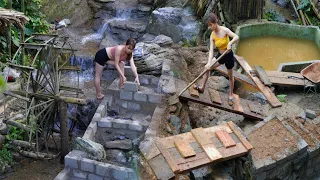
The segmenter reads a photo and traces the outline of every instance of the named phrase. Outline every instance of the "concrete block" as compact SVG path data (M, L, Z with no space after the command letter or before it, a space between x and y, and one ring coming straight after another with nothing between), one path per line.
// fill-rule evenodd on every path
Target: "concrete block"
M307 118L312 119L316 118L316 114L315 111L309 110L311 109L306 109L306 116Z
M154 85L158 85L159 81L159 78L154 76L152 76L151 79L151 84Z
M64 168L55 178L54 180L68 180L70 178L70 174L71 174L70 168Z
M129 124L129 129L135 131L139 131L139 132L143 131L143 126L140 125L139 122L133 122Z
M98 123L98 127L106 128L107 127L112 127L112 121L108 118L102 118Z
M100 121L102 117L100 113L95 113L95 114L92 119L92 122L95 122Z
M129 102L128 101L128 105L127 109L132 110L138 111L141 110L141 105L137 103Z
M128 102L123 100L117 100L116 99L115 104L121 106L123 108L127 109L128 107Z
M75 170L73 170L73 176L78 177L76 178L81 178L86 179L88 174L88 173L85 172L77 169Z
M110 176L110 172L111 164L99 162L96 164L96 174L106 177Z
M80 161L81 163L80 162L81 166L81 170L89 172L95 172L95 161L93 160L88 159L84 158Z
M106 106L102 104L100 104L96 111L96 113L100 113L102 118L103 116L104 118L106 111Z
M275 161L270 157L269 156L266 160L265 158L264 166L265 164L265 169L268 170L272 169L277 166L277 162Z
M126 120L118 119L114 119L113 126L114 128L127 129L128 127L128 121Z
M94 131L90 128L87 128L87 129L84 134L82 138L85 139L93 140L95 135L93 132Z
M128 171L126 170L127 168L116 166L112 166L112 177L116 179L117 180L123 180L128 179Z
M261 173L258 173L254 176L257 178L254 178L258 180L262 180L266 179L267 175L267 173L265 172L259 172Z
M134 100L137 101L146 102L147 100L147 95L145 93L139 92L135 92L134 95Z
M148 94L148 101L152 103L161 103L162 97L160 94Z
M89 128L91 128L93 132L94 136L96 134L97 130L97 122L91 122L88 127Z
M278 117L274 114L273 114L269 116L264 119L263 121L266 123L271 120L275 118L276 118Z
M108 104L110 108L112 105L113 100L113 96L111 95L105 95L104 99L102 100L101 104L105 105L105 106L107 110L107 106Z
M140 84L143 85L149 85L150 83L150 81L148 77L141 75L139 77Z
M127 82L124 83L124 91L133 92L137 92L138 90L138 84L136 83L127 81Z
M65 157L65 166L71 168L76 169L80 166L78 166L78 161L77 157L74 157L67 155Z
M263 160L260 159L260 160L253 161L253 165L255 170L255 173L259 174L260 173L265 171L266 170L265 167L265 163L264 165L265 160L261 159Z
M125 100L132 100L133 98L133 92L123 91L124 90L120 91L120 99Z
M299 138L298 146L299 152L299 154L302 154L307 152L308 146L308 145L303 139Z
M89 174L88 176L88 180L103 180L103 178L94 174Z
M135 77L134 72L133 74L131 66L125 66L124 68L124 72L125 76L130 77Z

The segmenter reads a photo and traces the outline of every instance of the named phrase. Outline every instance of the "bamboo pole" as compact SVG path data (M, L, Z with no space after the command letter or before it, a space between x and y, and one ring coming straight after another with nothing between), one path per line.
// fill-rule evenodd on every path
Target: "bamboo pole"
M9 57L10 60L11 58L11 52L12 54L11 49L12 44L11 42L12 38L11 40L11 23L10 21L6 24L8 25L7 38L7 45ZM8 4L7 6L9 7L7 7L10 11L12 8L12 0L8 0Z
M184 91L185 91L200 78L209 70L207 69L206 69L197 77L188 85L180 92L178 96L181 96ZM213 63L210 67L211 70L217 62L229 52L230 51L225 51L218 59L217 58L215 62L213 62Z
M303 10L298 10L299 14L300 14L303 25L307 25L305 20L304 15L302 11ZM300 1L298 0L296 0L298 7L300 5Z
M31 130L30 128L23 124L12 120L8 120L4 122L8 125L11 125L23 130L29 133Z
M293 0L290 0L296 14L300 22L302 22L301 18L294 3Z

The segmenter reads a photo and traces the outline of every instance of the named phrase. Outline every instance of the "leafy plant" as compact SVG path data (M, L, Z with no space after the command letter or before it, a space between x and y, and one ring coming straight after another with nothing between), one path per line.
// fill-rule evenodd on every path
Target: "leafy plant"
M274 9L269 9L263 16L263 18L268 20L269 21L274 21L281 22L283 21L283 17Z
M0 160L1 162L5 162L12 163L13 161L13 159L10 151L8 150L6 149L8 148L3 147L0 151Z
M281 95L277 95L278 100L281 102L286 102L286 101L285 97L288 95L282 94Z
M6 140L10 141L13 140L23 140L23 138L25 131L14 126L10 126L9 124L8 128L9 130L9 134L8 134L5 136Z
M297 8L297 10L302 10L308 12L310 12L312 7L310 0L301 0L300 3L300 4Z

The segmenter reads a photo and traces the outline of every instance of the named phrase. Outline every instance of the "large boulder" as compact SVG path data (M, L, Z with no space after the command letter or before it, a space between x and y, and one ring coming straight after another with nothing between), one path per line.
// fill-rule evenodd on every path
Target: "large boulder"
M153 5L154 1L155 0L138 0L139 3L149 5Z
M146 31L146 22L141 21L121 20L115 20L111 22L110 23L110 32L114 35L120 40L125 41L129 38L139 38L143 36L143 35Z
M106 152L101 144L94 142L88 139L84 139L79 137L78 136L74 142L74 144L73 149L76 150L84 151L84 152L88 153L89 157L95 160L99 160L99 161L106 158Z

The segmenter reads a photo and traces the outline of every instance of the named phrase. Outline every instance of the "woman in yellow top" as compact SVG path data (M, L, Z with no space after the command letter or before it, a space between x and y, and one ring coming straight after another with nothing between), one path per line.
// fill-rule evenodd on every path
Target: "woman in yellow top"
M230 51L223 57L214 65L214 68L216 68L222 64L226 64L225 65L228 71L229 81L230 87L229 96L229 100L228 102L230 106L233 105L233 96L234 80L232 68L234 67L234 63L235 59L232 50L232 45L239 40L239 37L229 29L225 27L218 24L218 19L216 15L212 13L209 15L208 22L208 26L212 31L210 38L210 47L208 61L206 65L205 66L206 69L211 70L210 68L212 63L222 54L226 51ZM204 74L202 85L200 88L197 84L193 87L199 91L199 92L203 92L205 87L205 85L209 76L210 71ZM216 56L215 58L213 55L213 51L216 46L219 52ZM233 38L230 42L229 37Z

